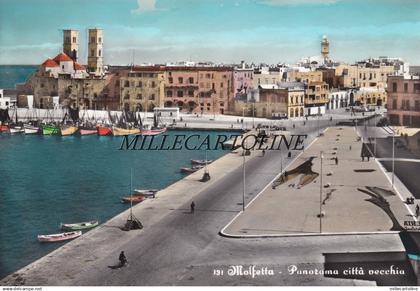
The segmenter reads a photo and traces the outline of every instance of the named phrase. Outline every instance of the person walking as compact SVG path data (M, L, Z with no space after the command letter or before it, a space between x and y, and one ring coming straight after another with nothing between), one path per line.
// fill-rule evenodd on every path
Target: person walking
M338 157L335 157L335 164L338 165Z
M195 204L193 200L190 206L191 213L193 214L195 210Z
M120 266L124 266L127 262L126 255L125 257L124 251L121 251L120 255L119 256Z
M418 204L417 203L415 210L415 214L417 219L420 214L420 208Z
M265 149L263 149L262 152L262 157L266 156L265 155Z

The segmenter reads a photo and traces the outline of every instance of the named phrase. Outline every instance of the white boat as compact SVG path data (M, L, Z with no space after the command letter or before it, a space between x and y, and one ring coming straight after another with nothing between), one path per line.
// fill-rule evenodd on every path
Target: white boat
M136 189L133 191L137 193L135 194L140 194L146 196L155 196L156 194L159 190L155 189Z
M11 126L9 130L10 132L10 134L19 134L24 133L24 128L21 126Z
M27 124L25 124L24 127L24 133L27 134L38 134L39 132L39 127L34 126Z
M68 232L56 234L44 235L38 235L38 240L41 242L56 242L68 240L76 238L82 235L82 232L80 231L71 231L73 232Z

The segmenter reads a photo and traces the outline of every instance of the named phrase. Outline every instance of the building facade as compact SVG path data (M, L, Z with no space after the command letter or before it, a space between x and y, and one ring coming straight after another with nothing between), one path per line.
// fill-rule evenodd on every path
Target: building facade
M311 115L324 114L326 109L326 104L329 103L329 87L327 83L320 81L322 82L312 82L308 83L306 90L305 103L305 111L306 115Z
M93 28L88 30L88 61L87 68L90 74L96 76L100 76L104 75L103 56L103 29Z
M387 90L388 96L387 106L388 112L388 118L393 125L402 125L407 126L420 127L420 80L419 76L411 76L407 78L403 76L390 76L388 79L388 86Z

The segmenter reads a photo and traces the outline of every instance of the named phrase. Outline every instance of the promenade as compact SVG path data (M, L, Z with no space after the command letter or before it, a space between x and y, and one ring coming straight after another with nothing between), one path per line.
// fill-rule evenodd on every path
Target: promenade
M287 168L288 175L283 175L268 187L253 201L248 205L245 211L238 216L223 230L223 234L235 237L318 234L323 233L369 233L395 231L401 230L404 225L404 221L411 221L415 219L409 211L399 195L394 191L379 165L373 158L362 161L361 155L362 145L353 127L336 128L327 129L324 135L318 139ZM320 184L321 161L320 156L323 151L322 168L322 188ZM321 210L322 216L321 222L319 216ZM339 159L337 164L335 158Z

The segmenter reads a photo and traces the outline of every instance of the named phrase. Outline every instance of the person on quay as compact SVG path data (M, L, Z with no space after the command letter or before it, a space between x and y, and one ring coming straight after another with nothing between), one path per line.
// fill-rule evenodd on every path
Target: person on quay
M195 209L195 205L194 201L192 201L190 207L191 213L194 213Z

